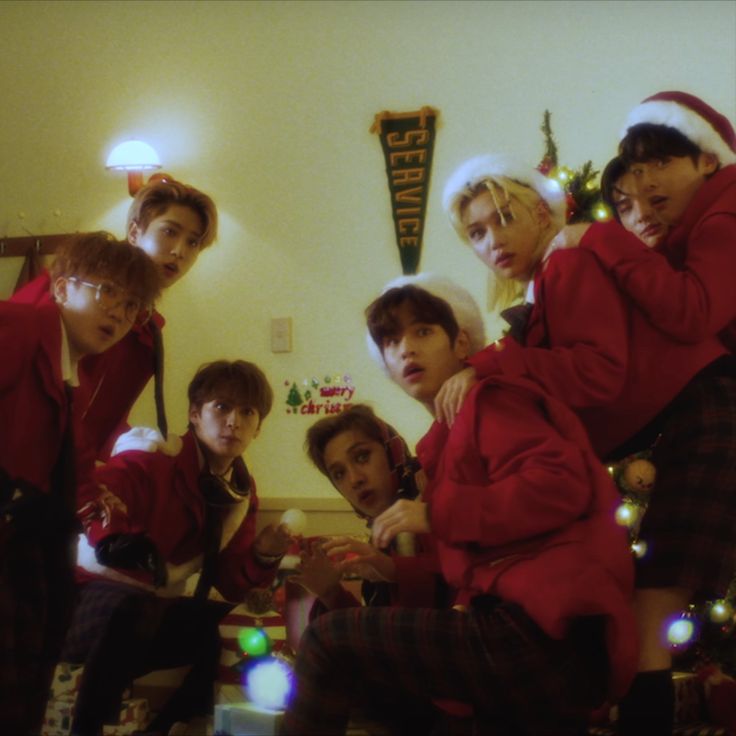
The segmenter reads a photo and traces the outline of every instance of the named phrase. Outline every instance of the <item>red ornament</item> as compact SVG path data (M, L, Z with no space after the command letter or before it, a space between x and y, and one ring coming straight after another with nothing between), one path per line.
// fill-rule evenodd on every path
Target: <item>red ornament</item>
M537 167L537 170L544 175L547 176L554 167L554 163L549 156L545 156Z

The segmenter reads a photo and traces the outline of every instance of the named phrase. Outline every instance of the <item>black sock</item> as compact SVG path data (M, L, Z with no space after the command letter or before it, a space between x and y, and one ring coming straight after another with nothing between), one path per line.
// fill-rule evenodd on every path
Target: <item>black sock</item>
M671 669L638 673L626 695L619 704L618 733L622 736L671 736L674 723L674 688Z

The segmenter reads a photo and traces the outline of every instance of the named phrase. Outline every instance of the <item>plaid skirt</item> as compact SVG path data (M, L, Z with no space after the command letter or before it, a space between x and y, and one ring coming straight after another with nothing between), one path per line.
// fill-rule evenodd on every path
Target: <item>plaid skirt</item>
M652 460L657 470L657 477L638 536L647 546L646 554L637 563L637 588L682 587L694 591L697 600L723 597L736 573L736 378L732 375L715 375L707 371L690 383L667 408L660 436L654 448Z
M604 700L608 670L602 618L592 617L577 620L565 640L551 640L517 605L489 598L481 605L472 607L467 613L453 610L390 608L352 608L329 612L312 622L302 637L295 667L294 691L279 733L290 736L344 734L350 713L367 711L397 734L433 733L442 716L432 703L454 699L472 706L478 731L486 736L540 735L557 736L579 732L590 711Z

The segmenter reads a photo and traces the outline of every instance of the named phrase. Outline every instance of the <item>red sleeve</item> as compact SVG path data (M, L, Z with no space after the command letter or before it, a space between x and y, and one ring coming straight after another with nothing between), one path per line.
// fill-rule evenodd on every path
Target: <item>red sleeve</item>
M433 489L430 510L432 532L445 543L453 545L474 543L484 547L502 545L527 539L559 529L578 518L590 504L592 495L584 452L576 443L565 439L552 427L539 403L523 390L481 386L478 393L469 395L467 401L477 401L474 426L468 435L478 454L477 465L485 471L476 471L477 476L485 473L486 479L479 483L467 481L468 450L458 459L456 473L451 468ZM462 410L455 423L463 421Z
M153 453L145 453L148 465L137 462L136 457L139 453L124 453L110 460L107 464L96 469L90 482L81 485L78 492L77 504L82 525L91 545L95 546L100 540L112 534L149 533L148 522L150 512L150 501L155 498L157 492L155 481L157 474L150 466L150 461L155 457Z
M20 288L10 297L9 301L28 304L39 304L51 302L50 284L50 274L45 269L40 275Z
M0 347L2 347L2 359L0 359L0 393L11 395L23 374L31 370L37 353L40 337L39 322L25 309L6 302L0 302Z
M545 330L545 344L539 347L522 345L508 338L489 346L469 359L479 378L495 375L530 378L551 394L572 407L578 408L603 405L611 402L621 393L626 377L628 354L628 327L626 309L618 289L594 257L575 249L553 253L541 275L534 314Z
M736 291L733 285L733 276L736 272L736 215L721 213L705 218L693 229L688 240L684 263L681 270L676 270L662 254L647 248L636 237L614 222L592 224L579 244L594 253L609 271L620 287L641 310L655 327L681 342L694 343L717 333L736 318Z
M257 563L252 546L256 536L256 517L258 506L255 483L251 477L251 497L248 512L243 522L220 555L215 587L229 601L241 600L246 592L252 588L266 586L272 582L278 570L278 564L267 567Z

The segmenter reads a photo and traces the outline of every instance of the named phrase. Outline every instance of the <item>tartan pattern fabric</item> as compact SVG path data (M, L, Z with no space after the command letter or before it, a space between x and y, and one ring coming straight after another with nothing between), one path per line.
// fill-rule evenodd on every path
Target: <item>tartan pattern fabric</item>
M67 635L62 654L63 661L79 664L83 663L93 645L102 637L111 617L121 604L132 596L144 596L148 593L135 587L101 581L94 581L82 586L72 622Z
M647 553L637 564L637 586L641 588L678 586L694 590L701 598L723 597L736 571L736 410L736 377L709 375L695 379L668 408L661 436L654 449L652 459L657 469L657 478L638 537L647 543Z
M175 721L209 712L213 704L213 684L216 677L220 650L218 623L232 609L232 604L186 598L159 598L145 591L121 584L96 581L83 587L63 655L65 661L85 663L77 701L74 727L81 732L94 732L105 723L115 723L119 716L123 694L134 678L155 670L191 664L191 668L178 689L174 692L150 727L166 732Z
M74 551L72 538L61 531L47 533L42 537L31 534L15 534L11 528L2 530L3 538L0 547L0 721L3 733L32 734L40 728L54 671L74 603L73 563Z
M352 608L326 613L313 622L304 633L295 667L295 689L280 732L290 736L318 734L325 736L343 733L351 713L357 708L386 723L389 713L404 717L391 725L400 733L430 733L432 723L442 716L429 701L456 700L473 705L476 722L484 735L528 733L553 736L580 733L590 710L602 702L607 676L601 624L594 633L582 631L561 641L550 640L515 604L498 603L485 610L472 609L467 613L451 610L392 608Z

